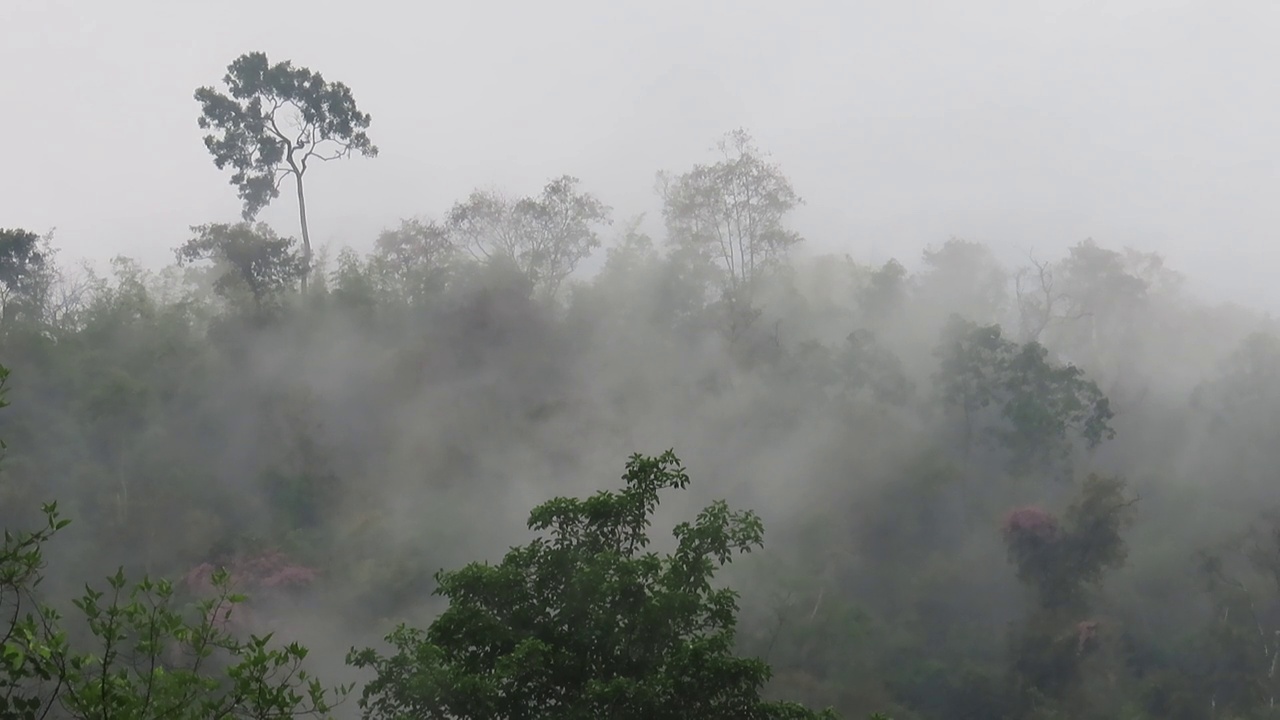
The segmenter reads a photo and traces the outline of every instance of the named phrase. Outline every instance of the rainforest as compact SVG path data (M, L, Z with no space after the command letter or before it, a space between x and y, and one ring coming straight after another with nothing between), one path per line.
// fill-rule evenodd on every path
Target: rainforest
M875 718L901 720L1257 720L1280 717L1280 328L1265 308L1219 302L1190 289L1185 269L1116 237L1081 238L1055 252L1000 253L976 238L929 238L877 260L816 245L793 221L806 193L747 128L730 128L681 166L651 168L653 211L625 215L577 174L551 174L530 187L481 187L348 244L318 241L306 194L332 177L390 157L355 89L281 57L253 51L233 59L221 80L195 90L188 129L241 203L241 217L194 222L158 265L118 254L105 267L79 261L49 232L0 217L0 522L0 718L113 718ZM263 220L266 207L287 207L285 220Z

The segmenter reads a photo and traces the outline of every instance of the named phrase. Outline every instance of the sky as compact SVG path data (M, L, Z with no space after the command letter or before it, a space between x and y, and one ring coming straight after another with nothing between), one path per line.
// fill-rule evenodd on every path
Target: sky
M684 0L402 2L119 0L0 0L0 224L54 234L65 259L130 255L152 266L169 262L193 224L237 221L240 202L202 145L194 89L219 84L228 64L242 52L261 51L348 84L373 122L369 131L381 155L318 166L307 175L310 226L316 243L367 249L379 230L409 216L438 217L477 186L533 195L551 177L570 173L614 208L619 220L644 211L660 232L654 173L715 159L709 149L725 131L744 126L784 169L807 204L793 218L811 252L848 252L861 261L917 263L922 248L957 237L986 242L1011 264L1055 256L1080 239L1159 252L1206 297L1280 311L1280 245L1280 3L1269 0L1054 2L1028 0L783 2ZM261 216L283 232L296 233L296 209L287 193Z

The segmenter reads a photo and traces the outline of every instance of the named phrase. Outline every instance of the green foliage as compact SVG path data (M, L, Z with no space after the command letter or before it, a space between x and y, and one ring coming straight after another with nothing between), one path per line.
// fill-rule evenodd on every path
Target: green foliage
M1019 716L1082 717L1093 700L1086 689L1088 664L1103 642L1099 634L1111 630L1090 616L1085 590L1100 583L1104 572L1122 567L1128 555L1121 531L1132 524L1135 499L1128 496L1126 483L1120 478L1092 475L1081 484L1078 497L1066 511L1063 522L1038 507L1023 507L1008 514L1001 530L1012 562L1017 566L1018 577L1037 591L1038 605L1019 628L1009 634L1009 657L1014 698L1021 709Z
M686 488L690 478L671 451L657 457L632 456L621 492L602 491L587 499L556 498L533 509L528 523L531 530L549 532L522 547L512 549L498 565L473 563L459 570L439 573L437 593L451 600L449 608L425 631L400 626L387 638L396 652L387 657L370 648L351 654L353 664L376 671L361 700L367 718L792 718L821 717L794 704L762 702L758 693L771 671L762 661L732 656L738 594L712 585L714 573L735 555L762 545L763 529L759 518L718 501L675 529L676 551L664 556L648 550L648 528L662 490Z
M146 579L130 587L122 570L109 578L106 592L89 588L72 603L86 622L92 649L80 650L56 609L38 602L33 593L44 567L42 545L67 524L52 503L44 508L47 526L33 533L8 534L0 554L0 586L7 616L13 615L3 641L3 664L0 668L0 717L42 717L51 711L60 717L150 719L282 718L309 715L326 716L350 687L327 689L302 667L308 651L295 642L276 649L269 635L241 640L221 628L244 597L231 593L225 570L214 577L217 596L197 601L193 614L183 609L171 582Z
M1127 556L1122 530L1133 523L1133 506L1137 499L1127 497L1127 485L1122 478L1091 475L1081 485L1078 499L1067 509L1063 523L1040 508L1026 507L1012 511L1005 519L1002 532L1011 560L1017 567L1019 578L1036 588L1043 608L1057 608L1081 603L1085 589L1100 582L1104 571L1122 566Z
M280 237L268 226L262 223L246 223L232 224L207 224L193 227L194 236L175 251L179 264L207 260L220 267L213 288L218 295L234 303L247 293L256 311L264 312L278 305L282 294L295 287L305 274L306 262L294 249L294 238Z
M759 149L747 131L739 129L726 134L716 145L722 159L711 165L699 164L677 177L660 172L658 179L669 243L692 252L719 266L721 273L721 291L728 307L731 338L754 320L756 285L765 273L776 265L803 238L784 226L783 219L802 202L782 170Z
M796 198L784 176L738 133L726 140L723 156L666 184L666 237L645 235L639 219L624 226L601 272L556 292L599 245L607 207L565 176L525 199L473 194L454 218L406 220L373 239L371 252L342 249L333 269L287 240L254 223L200 226L179 265L154 273L119 257L106 277L59 268L46 240L18 230L0 235L0 358L24 377L17 409L0 415L0 434L11 440L0 495L4 525L26 527L21 511L50 494L78 516L54 576L21 599L18 617L33 620L7 650L11 698L65 715L62 699L80 698L89 713L139 714L138 693L223 699L236 685L225 671L261 653L218 646L196 674L173 636L153 675L125 660L151 622L127 609L150 598L194 629L203 616L185 597L220 562L270 596L235 610L236 625L300 620L292 611L343 616L336 633L455 606L434 626L394 633L375 703L500 703L511 697L561 693L602 705L612 698L675 698L678 689L707 702L753 696L754 667L722 652L733 628L737 656L765 658L774 674L759 693L862 717L877 708L903 720L1071 718L1075 720L1263 718L1278 696L1279 556L1269 517L1247 536L1233 533L1274 496L1280 420L1280 349L1273 320L1176 296L1158 258L1084 243L1016 275L1014 293L988 248L956 239L925 253L918 272L896 261L866 266L845 255L786 260L797 238L784 227ZM504 501L655 433L677 435L733 481L714 487L768 511L775 563L763 568L706 555L715 579L604 535L587 499L543 520L541 545L514 549L505 563L445 573L435 601L430 569L460 566L475 545L498 542ZM267 86L284 86L292 98L318 88L315 77L259 60L239 66L245 97L206 97L240 128L206 127L255 214L318 147L299 137L311 105L291 106ZM1074 477L1100 466L1132 478L1147 500L1132 537L1118 479L1093 476L1071 506L1000 538L990 525L998 510L1039 498L1065 507ZM75 622L50 622L39 601L62 581L123 564L131 577L187 574L181 591L124 585L58 608ZM742 588L741 610L727 629L715 587ZM954 324L939 357L924 351L951 312L971 320ZM20 582L37 558L19 541L9 567ZM1214 547L1198 594L1190 558L1203 545ZM79 681L53 664L69 657L93 657ZM1124 442L1091 453L1114 436L1111 408L1123 409ZM304 302L292 295L310 267L322 271ZM102 690L104 636L120 650ZM699 653L710 658L681 683L671 679ZM696 547L699 525L670 545ZM915 393L936 369L937 393ZM1021 319L1016 342L999 324ZM558 545L553 531L563 527L577 538ZM525 715L562 710L529 703ZM656 714L681 713L677 697Z
M43 244L40 236L30 231L16 228L0 228L0 328L21 315L38 315L44 292L47 291L47 274L51 251Z
M206 86L196 90L194 97L201 104L200 129L214 131L204 137L204 143L219 171L229 166L234 171L230 179L243 203L243 219L248 223L279 194L279 185L287 176L295 178L303 251L302 283L304 291L313 258L305 203L304 177L312 160L327 161L350 157L354 153L376 158L378 150L366 133L372 117L358 109L351 90L343 83L326 81L320 74L285 61L272 64L263 52L244 53L230 64L223 79L228 95Z
M228 619L245 597L232 592L226 570L214 572L214 597L199 598L188 608L169 581L145 579L131 586L122 568L108 578L106 591L86 587L83 595L71 601L84 623L84 628L68 627L62 614L37 593L46 569L44 546L69 524L53 502L42 507L44 526L34 531L5 531L0 550L0 617L7 618L0 639L0 718L30 720L52 716L88 720L161 720L220 720L234 718L259 720L305 716L327 717L335 703L350 692L350 687L327 688L302 667L308 651L296 643L274 648L271 634L241 639L225 629ZM0 365L0 407L4 407L3 384L9 372Z
M33 232L17 228L0 228L0 285L9 293L18 292L22 286L45 262L46 258L40 247L40 236Z
M67 658L66 689L57 696L60 707L73 718L226 718L255 718L327 715L333 707L333 696L342 697L350 688L327 689L302 667L308 651L294 642L274 649L271 634L240 639L222 629L244 596L233 594L226 571L214 574L215 597L197 601L194 618L180 609L171 582L143 580L130 588L122 571L109 578L106 592L89 589L75 603L101 648Z
M435 221L403 220L397 228L384 230L376 240L374 253L370 260L370 268L377 284L385 297L412 307L421 307L441 294L450 275L457 251L448 229Z
M1071 364L1061 365L1050 362L1048 350L1035 341L1020 345L1004 338L999 325L981 326L954 315L945 331L943 344L939 350L940 364L935 380L943 405L963 411L967 445L973 444L975 428L981 424L980 439L1001 448L1007 453L1009 470L1020 473L1057 467L1069 472L1075 437L1083 440L1091 449L1114 437L1110 401L1092 380L1086 379L1082 370ZM998 410L996 417L990 417L989 408Z
M231 184L235 185L244 204L244 220L250 221L279 194L278 185L283 176L293 175L300 181L311 160L330 160L349 156L354 152L375 157L378 151L365 132L372 118L358 109L351 91L344 83L326 81L320 74L285 61L272 64L263 52L245 53L230 64L223 80L228 92L222 93L211 87L200 87L194 94L201 107L199 128L213 131L203 139L218 169L232 168Z
M46 523L40 530L17 532L5 531L3 544L0 548L0 610L9 621L0 644L4 656L0 661L0 717L40 717L48 699L48 684L53 683L55 693L64 682L62 665L69 652L65 632L53 627L57 620L56 613L40 605L34 594L45 565L42 546L59 530L66 526L67 521L59 517L56 503L42 507Z
M539 196L513 200L493 191L475 191L464 201L456 203L448 212L447 227L457 242L477 259L511 262L546 296L554 296L563 282L590 253L601 246L596 226L610 224L610 208L593 195L578 190L579 178L566 175L548 181Z

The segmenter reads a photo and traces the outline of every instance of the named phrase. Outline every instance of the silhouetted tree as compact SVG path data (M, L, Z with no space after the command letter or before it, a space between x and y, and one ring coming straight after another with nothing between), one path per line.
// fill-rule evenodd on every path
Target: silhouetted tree
M229 166L234 170L231 180L244 204L244 220L253 221L259 211L279 195L279 186L285 177L293 176L296 188L304 258L303 290L312 259L303 181L311 160L329 161L359 153L373 158L379 152L365 132L372 118L358 109L351 91L344 83L326 81L320 74L285 61L271 64L264 52L245 53L230 64L223 81L228 90L225 94L207 86L196 89L195 98L201 105L200 128L214 131L203 139L219 170Z

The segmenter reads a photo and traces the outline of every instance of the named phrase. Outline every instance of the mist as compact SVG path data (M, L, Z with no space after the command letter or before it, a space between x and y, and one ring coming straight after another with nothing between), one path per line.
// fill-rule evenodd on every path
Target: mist
M390 219L440 211L475 186L528 188L565 171L583 178L625 215L657 210L650 182L653 170L688 163L728 128L747 126L787 169L809 203L794 220L812 247L885 261L909 248L957 235L987 242L1010 263L1032 250L1052 254L1087 236L1161 253L1213 297L1275 309L1279 300L1268 277L1277 184L1277 65L1270 40L1280 28L1280 11L1264 3L1209 4L1192 2L895 4L806 2L783 7L764 3L565 3L411 8L366 2L348 23L349 7L330 3L226 4L206 15L164 3L131 1L108 10L83 2L13 2L0 10L0 87L14 108L0 125L14 139L0 186L0 208L11 223L43 232L55 226L68 253L104 261L119 253L162 264L193 222L237 216L236 200L194 136L190 89L218 79L229 58L258 47L330 73L357 90L363 107L377 119L380 162L353 164L312 187L317 238L337 245L367 243ZM283 202L264 219L287 224L292 212Z
M549 499L617 489L628 457L675 451L693 479L688 490L664 495L654 520L655 549L671 550L670 528L720 498L763 519L765 547L737 560L716 580L740 592L737 650L773 666L765 694L854 717L1265 718L1274 709L1280 616L1276 414L1280 407L1280 296L1272 279L1279 184L1278 9L1259 3L982 3L942 8L916 3L555 3L462 7L227 2L207 15L171 4L130 1L106 10L83 2L9 3L0 18L0 94L11 101L0 126L11 140L0 189L0 364L12 373L1 419L0 512L8 529L31 525L41 502L56 500L73 523L49 548L48 597L64 597L114 571L177 579L186 592L202 569L275 552L306 582L249 597L245 628L306 643L309 668L332 683L368 681L343 661L348 648L376 645L399 623L426 628L445 608L434 573L501 557L530 538L528 512ZM307 238L288 181L253 219L202 141L193 89L216 85L235 57L256 50L349 85L379 152L317 165L306 173ZM352 700L336 716L361 716Z

